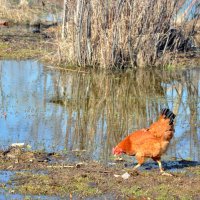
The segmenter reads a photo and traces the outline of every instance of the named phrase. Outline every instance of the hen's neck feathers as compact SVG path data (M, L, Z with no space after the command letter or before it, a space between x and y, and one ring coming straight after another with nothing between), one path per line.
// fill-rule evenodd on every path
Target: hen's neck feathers
M149 127L149 131L156 137L164 137L164 133L167 132L172 132L173 135L173 133L174 128L173 123L171 124L170 125L170 120L169 118L165 118L165 116L161 115L157 121L155 122Z

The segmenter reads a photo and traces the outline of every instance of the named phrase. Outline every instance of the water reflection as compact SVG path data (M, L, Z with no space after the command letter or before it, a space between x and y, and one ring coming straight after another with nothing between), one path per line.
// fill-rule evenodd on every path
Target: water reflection
M177 114L176 125L176 133L168 152L167 155L171 157L185 158L190 158L194 160L200 160L200 125L199 121L200 107L199 99L200 87L200 69L194 69L174 72L141 70L133 72L129 72L121 74L117 73L95 72L51 71L35 61L1 61L0 68L0 91L1 113L6 112L8 118L0 117L0 144L4 147L13 142L26 142L32 145L34 149L43 148L48 151L61 150L65 148L68 150L80 149L78 150L87 150L93 159L101 159L108 160L110 155L111 148L129 133L139 128L146 127L150 125L157 117L161 108L167 106Z
M54 146L57 150L63 148L64 144L63 139L65 136L65 123L67 116L65 109L61 106L48 103L45 100L54 95L54 90L52 86L53 77L50 73L46 74L39 63L32 61L24 61L20 62L12 61L1 61L0 74L0 91L1 113L6 112L7 116L6 121L2 116L0 119L0 143L2 147L14 142L22 142L24 141L30 144L35 148L44 148L51 151Z

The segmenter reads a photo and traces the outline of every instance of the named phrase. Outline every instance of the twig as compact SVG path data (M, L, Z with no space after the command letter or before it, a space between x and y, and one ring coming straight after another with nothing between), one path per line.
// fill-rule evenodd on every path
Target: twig
M58 70L69 71L81 73L87 73L89 72L78 70L80 69L75 69L75 70L61 67L56 66L58 67L52 66L44 66L47 68L54 70Z

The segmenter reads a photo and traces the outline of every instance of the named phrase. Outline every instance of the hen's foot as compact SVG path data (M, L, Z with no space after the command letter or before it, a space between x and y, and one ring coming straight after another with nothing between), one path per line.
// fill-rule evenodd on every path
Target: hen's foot
M167 176L174 176L171 174L166 172L162 172L162 174L160 175Z

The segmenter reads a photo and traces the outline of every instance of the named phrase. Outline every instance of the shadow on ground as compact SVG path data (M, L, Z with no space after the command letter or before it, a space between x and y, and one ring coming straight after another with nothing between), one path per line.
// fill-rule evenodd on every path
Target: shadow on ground
M183 160L167 161L162 161L162 164L165 170L173 171L183 169L190 167L193 167L200 166L200 162L196 161L184 160L183 158ZM153 162L147 162L141 166L141 169L144 170L150 170L158 168L158 167L157 163ZM123 165L126 167L131 167L135 166L135 162L134 164L130 164L126 163Z

